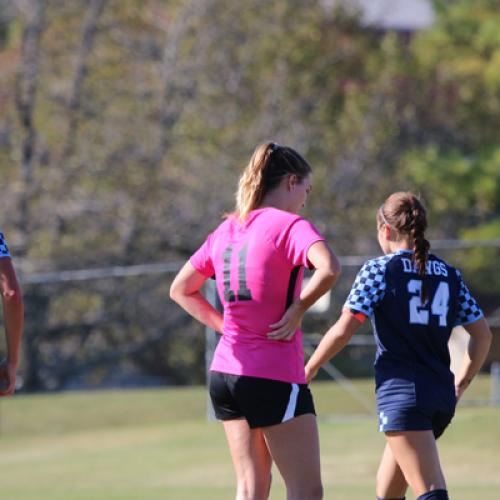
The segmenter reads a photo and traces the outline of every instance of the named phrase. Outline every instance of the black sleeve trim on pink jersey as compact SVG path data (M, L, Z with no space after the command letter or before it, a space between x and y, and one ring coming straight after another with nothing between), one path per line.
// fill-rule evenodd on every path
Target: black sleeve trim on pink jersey
M293 302L294 297L294 292L297 280L298 274L300 270L301 266L300 265L295 267L294 267L291 272L289 282L287 294L286 310L290 307Z

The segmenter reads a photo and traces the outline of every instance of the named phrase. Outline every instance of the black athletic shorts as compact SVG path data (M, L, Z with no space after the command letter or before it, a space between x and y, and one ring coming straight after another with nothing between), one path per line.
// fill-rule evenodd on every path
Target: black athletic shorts
M216 417L220 420L231 420L245 418L251 428L265 427L278 424L304 414L316 414L311 392L306 384L297 384L255 377L228 374L211 371L210 376L210 394Z

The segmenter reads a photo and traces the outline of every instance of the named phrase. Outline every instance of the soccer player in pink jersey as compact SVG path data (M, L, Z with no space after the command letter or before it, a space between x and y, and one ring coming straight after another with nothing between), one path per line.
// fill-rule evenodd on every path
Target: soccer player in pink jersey
M171 286L170 296L195 318L222 334L214 355L210 375L210 393L216 415L223 423L237 477L237 500L267 499L271 484L271 465L274 460L286 484L288 499L320 499L323 495L320 468L319 442L313 398L306 384L300 325L305 312L316 300L333 286L340 272L339 262L317 229L297 214L304 205L311 190L311 166L292 148L266 143L257 147L239 182L236 210L215 229L179 272ZM210 277L215 277L218 293L224 309L223 315L209 304L200 293L200 288ZM306 287L300 290L305 266L315 270Z

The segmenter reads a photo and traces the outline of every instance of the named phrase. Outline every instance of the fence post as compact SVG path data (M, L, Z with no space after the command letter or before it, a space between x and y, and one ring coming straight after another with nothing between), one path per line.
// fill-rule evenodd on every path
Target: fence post
M214 352L219 340L220 335L212 329L206 326L205 333L206 340L205 345L205 358L206 378L207 394L206 415L208 421L214 421L216 420L214 411L208 391L209 387L208 388L210 366L213 358ZM215 280L209 279L205 285L205 295L207 299L217 310L222 311L222 306L218 294Z

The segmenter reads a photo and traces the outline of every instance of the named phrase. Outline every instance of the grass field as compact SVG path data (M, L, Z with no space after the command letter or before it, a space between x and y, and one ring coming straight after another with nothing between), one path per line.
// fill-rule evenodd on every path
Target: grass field
M203 387L176 389L67 393L13 397L0 401L0 496L6 500L133 500L171 499L175 500L234 499L234 477L221 425L205 421L206 394ZM374 478L384 438L376 432L376 419L335 383L319 382L312 385L318 411L321 437L323 475L326 499L366 500L374 498ZM476 403L489 397L489 378L476 380L467 397L476 404L460 404L453 423L440 441L441 458L447 479L451 498L455 500L498 500L500 496L500 408ZM371 381L355 382L356 389L369 401L373 401ZM283 485L276 471L271 499L285 499Z

